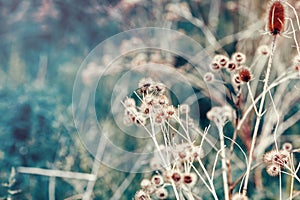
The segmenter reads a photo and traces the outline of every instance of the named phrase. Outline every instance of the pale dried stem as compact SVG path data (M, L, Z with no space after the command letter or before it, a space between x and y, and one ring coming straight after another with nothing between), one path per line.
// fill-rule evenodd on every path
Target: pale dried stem
M246 196L247 194L247 190L250 173L251 165L252 163L254 150L257 136L261 120L263 111L266 94L268 87L268 83L271 69L273 56L275 48L276 42L276 37L275 35L272 44L272 48L268 63L268 64L265 77L264 82L263 92L259 108L258 115L256 119L256 121L252 138L252 140L249 155L249 159L248 161L246 173L243 190L243 196Z
M225 148L225 144L223 130L223 126L217 125L218 129L220 138L220 145L222 150L221 152L221 156L222 170L223 184L224 194L225 200L229 200L229 189L228 185L227 170L226 155Z

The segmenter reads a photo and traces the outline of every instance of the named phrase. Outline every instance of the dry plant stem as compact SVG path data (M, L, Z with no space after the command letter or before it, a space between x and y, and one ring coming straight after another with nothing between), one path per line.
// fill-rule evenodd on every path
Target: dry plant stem
M225 150L225 145L223 131L223 126L217 125L220 137L220 145L222 150L221 153L222 170L223 184L224 194L225 200L229 200L229 190L228 186L227 171L226 157Z
M279 123L280 117L275 104L271 93L269 89L269 92L268 92L270 96L271 101L273 106L276 117L276 123L273 136L274 140L275 147L278 152L278 147L276 139L277 139L277 134Z
M132 181L137 174L138 173L130 173L126 178L115 191L113 195L110 199L110 200L121 199L122 196L125 190L129 187L132 182ZM142 162L141 159L138 159L130 171L135 171L140 168L140 163ZM142 156L139 157L142 158Z
M228 165L228 176L229 192L229 196L231 200L232 196L233 190L234 188L230 187L232 186L232 181L231 164L232 157L234 150L234 146L237 136L237 129L234 129L234 131L230 146L229 154ZM236 117L235 121L235 125L238 126L239 121L239 117ZM240 101L240 97L239 95L238 99L239 97L238 102ZM238 105L235 106L238 107ZM238 113L237 110L236 113ZM238 116L238 114L235 115Z
M294 176L291 176L291 180L290 191L290 200L292 200L293 193L294 183Z
M259 101L259 99L261 99L263 95L267 94L265 93L267 92L273 88L277 86L286 81L294 79L299 79L297 74L293 73L294 74L289 74L289 75L281 79L278 79L278 81L271 83L266 92L263 92L255 99L255 103ZM245 121L248 115L252 109L252 106L254 105L250 105L245 112L238 125L237 126L237 130L240 130L242 125Z
M242 181L245 176L245 174L243 174L232 184L230 189L234 189L240 181ZM255 169L257 167L263 163L261 162L262 163L258 163L251 168L250 171Z
M282 200L282 176L281 171L280 169L279 176L279 199Z
M48 193L49 197L49 200L55 200L55 186L56 184L55 177L50 177L49 180L49 195Z
M298 54L299 55L300 55L300 51L297 39L296 32L296 31L293 24L291 19L289 18L287 18L290 22L293 32L293 34L294 42L295 42Z
M205 174L207 179L208 179L211 189L213 195L215 199L218 199L216 193L213 182L213 178L214 177L210 178L208 173L200 158L197 158L198 162Z
M101 156L103 156L107 141L106 134L105 132L101 137L99 141L96 154L93 165L92 170L92 174L96 177L97 177L99 170L101 164L99 160L103 157ZM96 181L96 179L88 182L86 192L84 193L83 200L87 200L91 199L91 194L92 196L93 191Z
M38 175L52 177L57 177L71 179L86 180L91 181L96 180L97 177L93 174L84 173L65 171L58 170L46 169L30 167L18 167L17 170L18 173L30 174L34 175Z
M253 104L253 107L257 115L259 115L256 107L255 102L251 89L249 82L247 82L247 86L251 100Z
M203 177L195 167L192 163L191 166L195 171L195 172L202 181L204 184L214 197L215 200L218 200L218 198L215 191L211 189Z
M260 104L258 114L256 118L255 126L252 138L252 140L249 155L249 159L248 161L246 173L243 190L243 196L246 196L247 194L247 190L250 173L251 166L253 158L254 149L258 132L259 127L262 116L264 105L266 94L266 92L268 88L268 83L271 69L273 56L275 48L276 42L276 34L273 39L272 46L272 48L268 62L268 64L264 81L263 93Z
M155 136L155 132L154 123L151 115L150 117L150 125L151 123L152 135L150 132L150 135L155 145L162 160L164 164L164 166L163 167L169 170L170 170L170 167L166 162L163 156L158 143ZM172 182L173 191L174 191L176 199L179 200L180 200L178 192L174 182ZM144 128L147 130L147 129L145 126Z

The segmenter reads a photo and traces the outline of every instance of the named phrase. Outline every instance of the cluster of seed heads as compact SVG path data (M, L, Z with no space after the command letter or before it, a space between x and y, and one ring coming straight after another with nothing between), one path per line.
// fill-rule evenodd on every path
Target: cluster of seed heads
M161 199L165 199L168 198L169 194L167 188L173 184L179 189L181 190L185 190L187 191L194 186L197 181L197 175L193 172L184 172L182 167L179 168L175 167L172 169L162 171L162 174L157 174L159 173L154 174L150 179L143 179L140 184L141 188L141 189L136 192L135 196L135 200L145 199L149 200L153 198Z
M210 121L214 122L217 126L222 126L228 121L233 121L231 120L235 119L235 115L234 111L230 106L226 105L224 106L217 106L213 107L210 111L207 112L207 117Z
M151 179L143 179L141 182L141 190L138 191L135 196L135 200L137 200L141 199L141 196L138 195L143 194L145 197L146 195L148 199L151 199L151 196L155 196L159 199L166 199L168 196L168 191L165 187L165 183L163 178L164 177L159 174L156 174L152 176Z
M272 150L268 152L263 156L263 160L267 167L266 169L268 174L271 176L275 176L279 175L279 174L284 167L288 164L290 156L290 152L292 151L292 147L293 148L291 143L285 143L282 145L282 149L278 150Z
M210 65L211 72L207 72L204 76L204 80L208 83L212 83L215 79L214 73L219 72L225 73L230 75L231 77L231 82L234 86L238 86L244 83L251 81L253 77L251 72L249 68L245 66L246 58L245 54L244 54L240 52L235 52L229 59L227 56L223 55L216 55L213 59ZM265 45L263 50L264 54L268 54L268 50Z
M166 120L170 118L175 113L176 109L169 103L169 99L166 95L166 87L161 83L153 81L151 78L144 78L139 81L138 87L138 92L140 95L141 104L137 107L135 99L131 98L127 98L123 103L125 107L123 121L125 125L130 125L133 123L140 126L145 126L151 119L154 124L158 125L162 123Z

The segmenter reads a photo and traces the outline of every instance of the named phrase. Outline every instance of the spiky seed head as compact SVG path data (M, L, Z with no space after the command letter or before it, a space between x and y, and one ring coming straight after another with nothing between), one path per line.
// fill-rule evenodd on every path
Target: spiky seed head
M245 83L249 82L252 78L252 75L250 71L247 67L243 67L243 68L239 70L238 74L241 81Z
M271 164L267 166L267 173L271 176L277 176L280 172L281 170L279 165L275 164Z
M275 35L281 34L284 30L285 16L285 11L284 6L281 1L277 0L274 0L269 9L268 18L268 27L270 34Z

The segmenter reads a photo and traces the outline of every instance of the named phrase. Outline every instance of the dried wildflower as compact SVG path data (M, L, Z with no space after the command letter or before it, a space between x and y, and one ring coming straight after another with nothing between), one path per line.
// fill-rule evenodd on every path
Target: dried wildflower
M239 86L241 83L242 82L240 78L239 74L234 74L232 77L232 84L235 86Z
M289 154L290 153L285 150L275 151L277 150L272 150L264 155L263 160L266 164L275 164L279 166L280 168L284 168L284 167L288 162Z
M154 185L150 185L152 186L147 187L145 191L148 193L146 194L153 195L157 190L157 189Z
M138 84L139 92L142 94L148 94L149 92L150 87L154 84L154 81L150 78L144 78L140 80Z
M153 93L156 95L162 95L166 93L166 86L164 84L157 82L155 82L152 86Z
M271 150L273 151L270 151L265 154L264 153L263 160L266 164L268 164L272 163L273 158L276 154L277 156L277 151L275 150Z
M136 105L135 100L132 98L127 98L124 102L125 107L135 107Z
M135 118L135 124L139 126L145 126L146 124L146 119L144 115L139 113Z
M284 28L285 17L284 8L283 4L278 0L275 0L270 7L269 11L268 20L268 27L269 31L272 35L276 35L282 33Z
M212 62L210 65L210 69L213 71L219 71L221 69L220 65L216 62Z
M210 83L214 81L214 74L210 72L207 72L204 76L204 81L208 83Z
M180 183L181 181L181 173L177 171L173 171L171 175L172 182L173 180L174 182L175 183Z
M271 164L267 166L267 173L271 176L277 176L280 172L281 170L279 165L275 164Z
M270 54L270 48L266 45L262 45L258 47L257 51L260 55L267 56Z
M189 105L185 104L181 104L179 107L179 110L181 114L186 114L190 112L190 108Z
M140 184L142 189L145 189L151 186L151 181L148 179L143 179Z
M153 105L154 104L154 100L155 100L154 96L150 94L146 94L148 95L145 95L144 99L143 99L146 104L149 105Z
M229 72L233 71L237 68L237 64L233 61L229 61L227 65L227 71L229 71Z
M250 71L247 67L244 67L238 71L239 79L240 77L241 82L245 83L249 82L252 78L252 75Z
M163 95L160 95L158 98L158 103L161 105L168 105L169 103L169 98L168 100L167 96Z
M170 117L174 115L175 111L175 110L173 106L167 106L166 110L167 116L168 117Z
M282 146L282 150L289 152L291 152L293 148L292 144L288 142L284 143Z
M217 61L221 67L225 68L227 66L229 59L227 56L222 55L218 55L217 60Z
M235 193L234 195L233 193L232 200L248 200L248 197L246 196L244 196L240 193Z
M142 103L140 107L140 112L144 114L144 115L148 115L150 111L151 107L152 106L145 103Z
M151 200L151 199L147 193L143 190L138 190L135 195L134 198L134 200Z
M161 175L157 174L157 175L152 176L151 180L152 184L158 187L159 186L163 185L164 183L163 177Z
M231 121L235 118L234 111L230 106L226 105L225 104L222 108L222 117L224 121L229 121L227 120Z
M196 184L197 179L197 175L195 173L191 172L192 173L187 173L183 174L183 183L187 184L186 185L191 187L194 186L195 182Z
M241 64L245 63L246 59L246 58L245 54L244 54L240 52L237 52L232 55L232 60L237 63L240 64Z
M159 188L158 189L156 192L156 195L158 199L166 199L168 196L168 191L163 187Z
M204 153L202 148L199 146L193 146L192 151L191 155L192 154L193 159L199 159L204 157Z
M132 122L134 122L136 117L138 114L138 112L135 107L127 107L126 109L125 107L124 113L125 117L126 117L130 118Z
M225 68L227 65L229 60L228 57L227 57L223 55L216 55L213 59L210 65L211 70L214 71L218 71L222 68Z
M230 121L234 119L234 113L231 107L226 105L222 107L215 106L217 107L213 107L208 113L207 111L207 118L212 121L217 125L219 125L223 126L225 122L229 120Z

